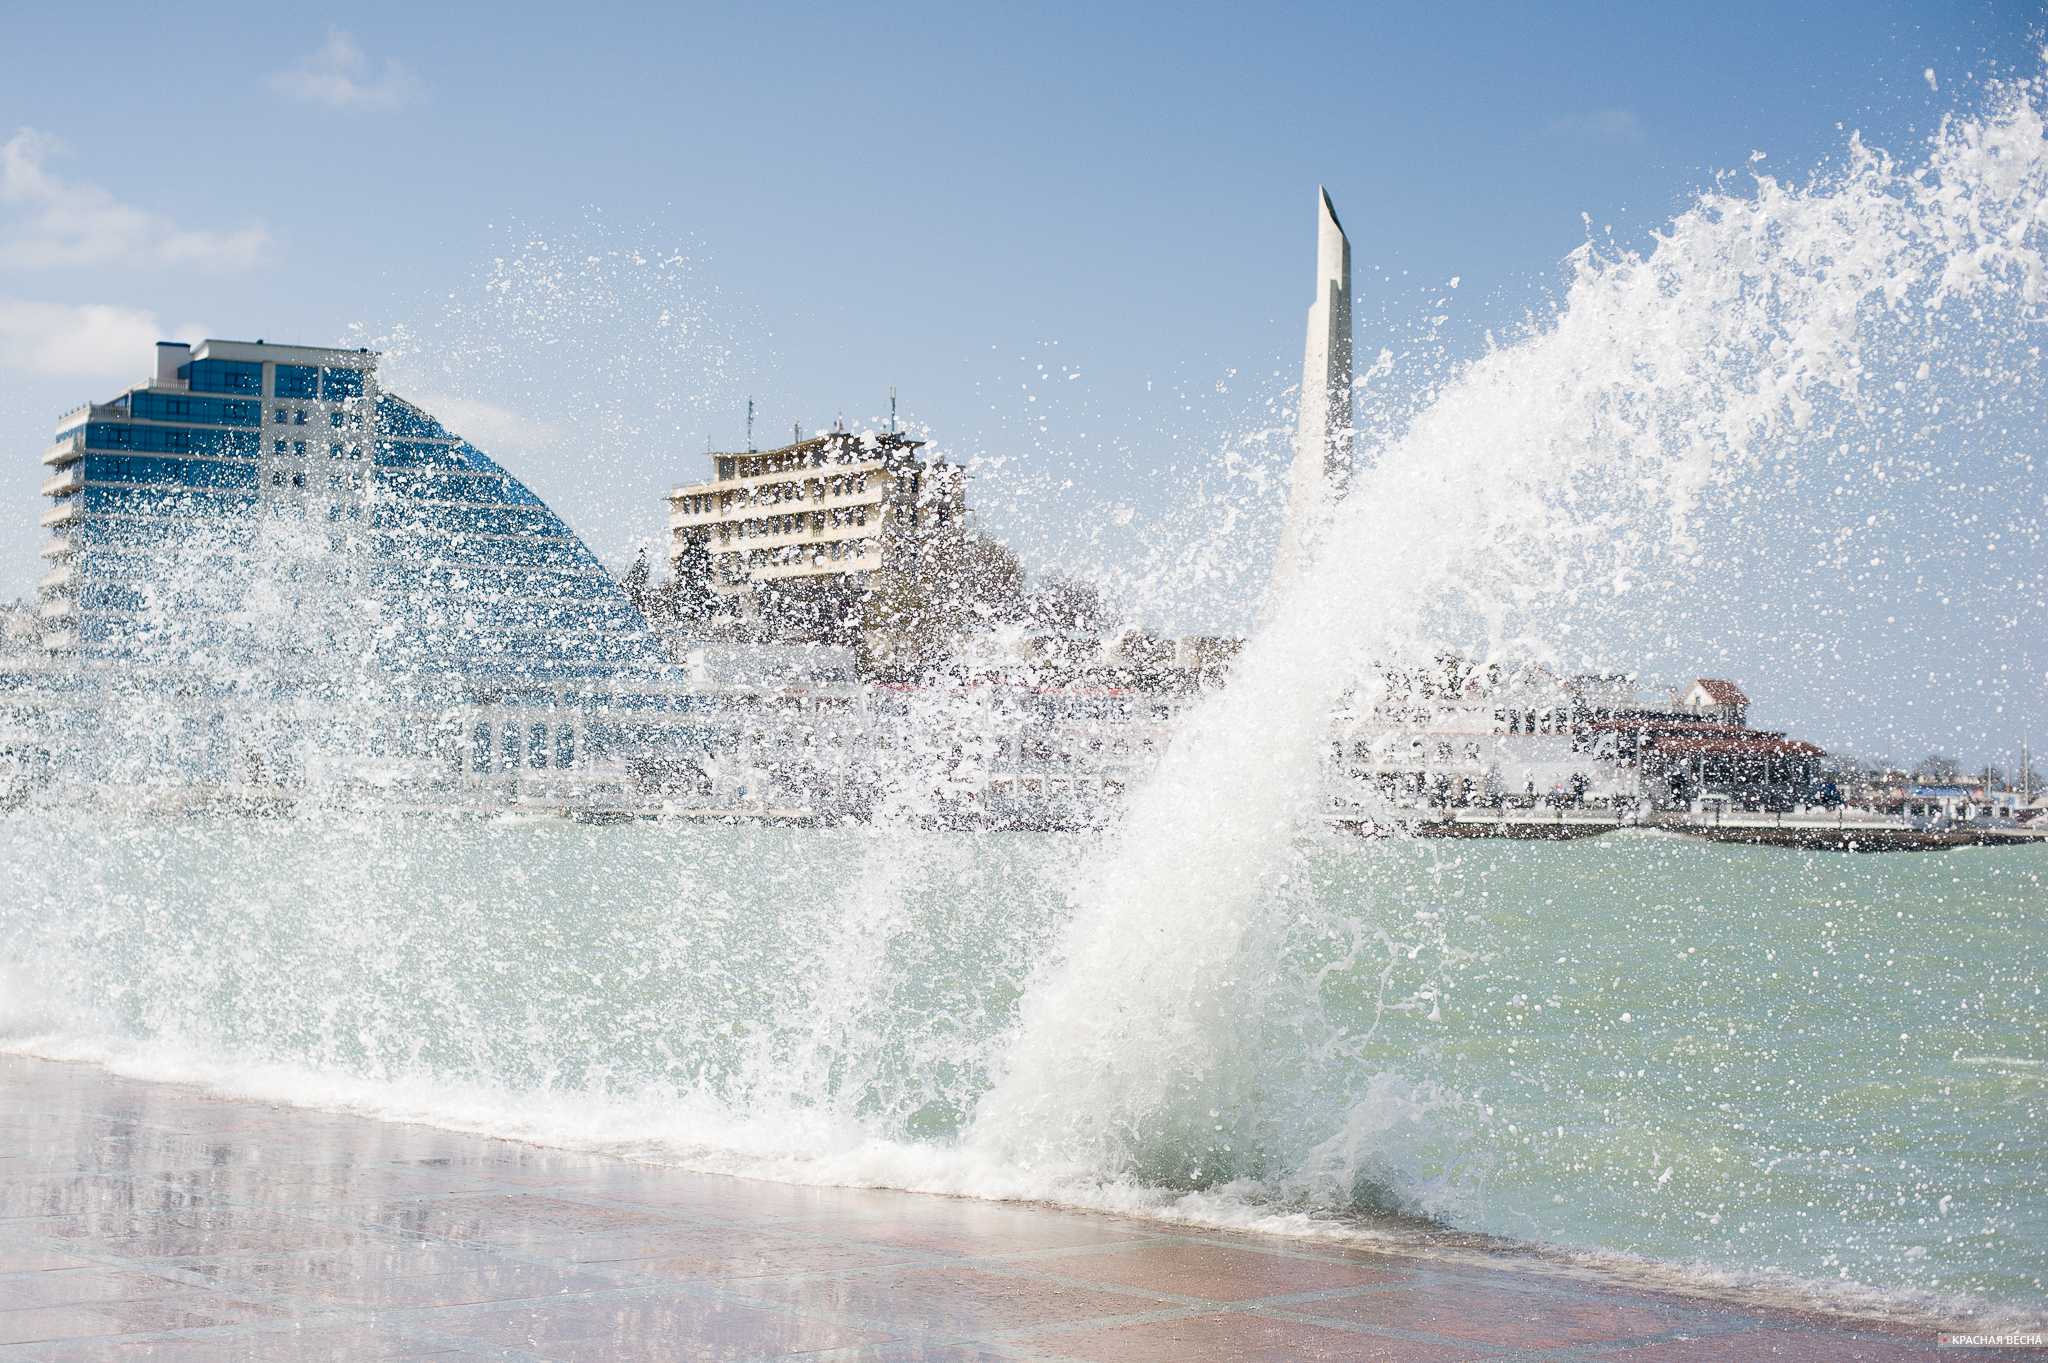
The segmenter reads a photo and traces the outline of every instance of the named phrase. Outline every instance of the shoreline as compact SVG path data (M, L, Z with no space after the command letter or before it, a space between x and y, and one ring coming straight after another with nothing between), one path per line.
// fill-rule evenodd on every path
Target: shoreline
M1302 1261L1311 1280L1327 1262L1368 1263L1395 1277L1473 1275L1531 1308L1531 1324L1521 1343L1552 1343L1542 1306L1550 1293L1574 1300L1641 1299L1643 1311L1715 1316L1726 1329L1796 1331L1811 1345L1882 1341L1884 1358L1921 1356L1894 1347L1924 1345L1930 1359L1939 1329L1984 1328L2013 1314L2007 1309L1953 1316L1872 1288L1867 1302L1818 1300L1815 1285L1729 1273L1718 1283L1696 1269L1621 1256L1574 1252L1420 1225L1374 1226L1304 1214L1254 1227L1206 1223L1188 1207L1116 1210L858 1186L764 1180L461 1130L428 1122L244 1097L220 1096L198 1083L126 1077L98 1061L42 1059L12 1053L0 1059L0 1091L33 1084L71 1094L74 1119L102 1122L107 1108L163 1112L206 1127L302 1135L349 1131L358 1147L456 1147L458 1165L504 1161L548 1166L546 1180L581 1199L622 1180L648 1190L692 1189L692 1198L732 1205L721 1225L752 1225L757 1210L791 1203L853 1201L909 1221L1024 1217L1046 1229L1104 1225L1136 1243L1207 1247ZM976 1246L975 1258L1009 1260L1031 1250L995 1239ZM324 1198L310 1196L301 1204L280 1209L295 1219L319 1220ZM1330 1329L1320 1316L1299 1320L1277 1308L1253 1308L1262 1319L1280 1314L1304 1328ZM260 1163L266 1153L262 1140L247 1140L229 1153ZM1418 1283L1408 1310L1427 1314L1434 1296ZM0 1270L0 1323L6 1320L12 1278ZM8 1163L0 1160L0 1198L10 1190ZM1288 1297L1296 1284L1283 1280L1268 1296ZM0 1255L8 1230L23 1223L0 1218ZM344 1210L361 1208L353 1194L342 1188ZM423 1193L414 1199L423 1215L434 1205ZM1286 1277L1286 1264L1259 1268ZM231 1247L228 1239L197 1249ZM524 1174L507 1186L528 1187Z

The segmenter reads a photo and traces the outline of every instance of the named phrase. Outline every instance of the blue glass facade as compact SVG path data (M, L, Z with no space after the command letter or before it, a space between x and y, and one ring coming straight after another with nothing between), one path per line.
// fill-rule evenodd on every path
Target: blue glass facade
M214 622L178 620L166 565L219 564L224 575L277 571L252 560L266 525L300 526L327 545L324 573L356 592L380 673L408 695L455 701L540 686L553 695L652 684L672 678L671 664L640 613L577 535L517 478L420 409L379 389L370 355L210 341L172 371L160 360L158 381L62 419L52 451L45 555L55 563L42 595L45 642L84 658L113 661L140 656L172 625L180 641L209 636ZM521 760L545 766L550 755L575 752L575 741L522 726L515 748Z

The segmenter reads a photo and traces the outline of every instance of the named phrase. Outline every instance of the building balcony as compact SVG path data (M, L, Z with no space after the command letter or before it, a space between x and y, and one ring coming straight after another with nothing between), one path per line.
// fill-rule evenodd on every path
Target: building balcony
M814 529L807 525L789 531L724 538L714 535L706 545L713 554L746 553L757 550L777 551L785 549L838 544L875 546L878 552L883 527L871 521L868 525L854 525Z
M775 502L749 500L738 502L730 508L690 512L672 508L668 524L676 530L744 521L778 515L793 515L863 506L876 509L870 513L871 520L885 504L889 485L885 482L872 482L865 490L826 495L821 498L804 497Z
M38 590L53 591L69 587L75 580L78 574L72 565L67 563L56 568L38 580Z
M866 475L872 486L877 477L886 478L889 472L888 462L880 458L871 458L849 463L831 462L798 466L775 472L733 477L673 487L667 499L672 502L690 496L746 491L769 485Z
M80 522L84 516L83 506L78 499L70 499L46 512L40 517L38 523L45 528L50 528Z
M38 604L37 612L39 619L47 623L58 623L76 620L79 613L77 602L69 597L56 596L42 601Z
M77 545L71 538L59 536L46 541L39 551L39 556L46 559L67 558L77 552Z
M79 490L84 484L82 465L74 464L43 482L40 488L41 495L48 497L62 496Z
M78 646L79 636L75 629L62 628L42 631L41 642L45 650L55 652L72 651Z
M73 463L82 458L85 448L85 437L83 432L79 432L51 446L41 458L41 462L47 466L58 467Z
M755 581L811 576L824 576L879 571L884 564L879 548L869 552L837 559L826 558L816 562L808 555L786 562L774 562L758 565L745 565L746 577Z

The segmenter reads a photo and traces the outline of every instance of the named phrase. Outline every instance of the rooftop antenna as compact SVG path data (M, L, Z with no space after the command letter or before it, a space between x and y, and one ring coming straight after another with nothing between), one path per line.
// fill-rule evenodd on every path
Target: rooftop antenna
M792 444L800 443L802 438L800 431L800 422L793 421L792 426Z
M889 390L890 412L890 434L898 434L897 409L897 390L893 384Z
M747 401L746 414L746 436L747 448L749 452L754 452L755 448L753 433L754 413L755 409L754 400L750 396Z

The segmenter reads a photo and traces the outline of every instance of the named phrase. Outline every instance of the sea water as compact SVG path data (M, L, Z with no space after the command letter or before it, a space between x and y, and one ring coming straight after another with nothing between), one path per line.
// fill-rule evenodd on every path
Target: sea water
M1565 843L1320 840L1310 861L1309 906L1261 955L1272 1012L1236 1018L1225 1044L1244 1051L1198 1123L1134 1161L1033 1165L976 1146L976 1128L1029 983L1065 920L1060 886L1082 838L838 829L161 819L64 824L15 815L0 825L0 881L20 887L0 916L7 961L0 1035L11 1050L100 1061L134 1073L725 1172L1055 1201L1291 1233L1425 1240L1447 1228L1589 1254L1611 1265L1899 1309L2027 1311L2043 1301L2048 1258L2040 1134L2048 1114L2048 864L2030 847L1871 857L1741 848L1631 832Z

